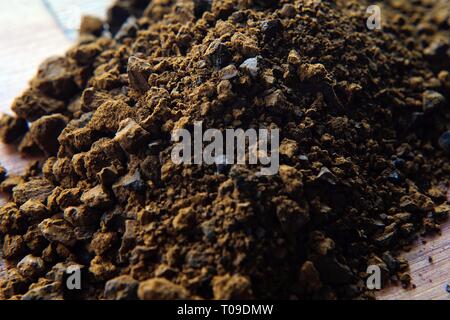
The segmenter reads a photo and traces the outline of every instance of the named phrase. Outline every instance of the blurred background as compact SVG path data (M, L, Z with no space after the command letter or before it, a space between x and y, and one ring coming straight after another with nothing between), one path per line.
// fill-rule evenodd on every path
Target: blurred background
M76 39L82 15L92 15L105 18L107 8L113 0L0 0L0 112L10 113L9 109L13 99L21 93L26 87L28 82L35 73L40 63L50 56L64 53Z

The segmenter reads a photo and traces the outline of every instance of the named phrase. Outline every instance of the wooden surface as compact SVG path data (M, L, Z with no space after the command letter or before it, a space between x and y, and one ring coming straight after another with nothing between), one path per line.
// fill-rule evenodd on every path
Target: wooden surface
M14 1L0 1L0 60L0 112L10 112L9 107L14 97L26 88L27 82L31 78L40 62L49 56L62 53L70 46L70 42L64 33L64 28L47 9L40 0L16 0ZM442 229L442 236L427 240L427 244L422 244L422 238L410 252L406 252L403 256L409 261L413 279L416 289L405 290L400 287L389 287L378 293L378 299L433 299L450 300L450 294L446 290L446 285L450 283L450 223L446 223ZM12 173L21 173L28 161L19 157L13 148L0 144L0 162ZM0 277L3 268L0 257ZM430 256L433 260L432 264L428 261ZM69 0L73 5L77 0ZM78 0L85 4L86 0ZM62 2L66 0L56 0Z
M420 238L411 251L405 252L402 256L409 261L412 279L412 282L417 288L405 290L401 288L391 286L381 291L378 295L378 299L397 300L450 300L450 294L447 290L447 285L450 285L450 223L446 222L442 227L442 235L433 237ZM428 258L432 259L431 263ZM423 239L426 243L422 243Z

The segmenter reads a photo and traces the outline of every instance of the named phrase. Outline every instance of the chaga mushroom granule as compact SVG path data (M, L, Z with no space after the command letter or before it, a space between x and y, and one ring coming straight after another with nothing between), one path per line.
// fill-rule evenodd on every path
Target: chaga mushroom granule
M40 153L43 160L33 163L23 176L7 176L0 168L1 190L10 193L9 201L0 208L0 233L8 271L0 281L0 298L8 299L325 299L373 298L366 285L368 265L380 267L383 286L395 280L409 286L408 263L396 256L420 234L437 232L450 211L448 202L450 135L449 107L450 77L449 41L450 5L449 1L384 1L381 5L381 29L367 28L369 1L172 0L136 1L117 1L109 11L106 24L92 17L84 18L79 42L63 56L45 60L27 90L11 105L16 116L4 116L0 121L0 137L7 143L15 143L22 153ZM250 128L278 129L280 133L280 167L277 175L258 176L258 166L228 164L208 165L176 165L171 159L173 129L190 129L200 120L205 129ZM71 291L66 288L67 269L81 269L84 289Z

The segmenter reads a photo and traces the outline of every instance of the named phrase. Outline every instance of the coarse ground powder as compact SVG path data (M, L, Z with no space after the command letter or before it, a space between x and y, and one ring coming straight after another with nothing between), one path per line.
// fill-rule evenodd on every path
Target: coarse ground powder
M435 233L450 211L448 200L450 136L449 76L450 2L446 0L380 1L382 29L369 30L366 25L369 1L175 0L121 0L109 10L107 25L91 16L83 19L79 43L61 57L50 58L41 65L28 90L13 102L15 117L4 115L0 120L0 137L7 143L16 144L22 153L41 153L43 160L32 164L23 176L8 175L1 169L1 190L10 194L10 201L0 208L0 233L8 269L0 281L0 298L9 299L330 299L374 298L366 288L367 266L376 265L381 269L383 286L393 281L410 286L407 262L395 257L421 233ZM258 165L175 165L171 159L173 129L192 129L195 121L202 121L204 128L280 129L280 172L272 176L258 176ZM82 268L83 290L69 291L66 286L67 267Z

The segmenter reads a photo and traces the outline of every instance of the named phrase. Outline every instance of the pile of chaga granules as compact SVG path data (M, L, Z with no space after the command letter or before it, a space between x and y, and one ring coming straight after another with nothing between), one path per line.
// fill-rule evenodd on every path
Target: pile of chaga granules
M5 116L0 120L0 134L5 143L16 143L21 153L42 153L42 161L34 162L23 176L2 176L1 190L10 194L10 201L0 208L0 231L8 272L0 281L0 297L7 299L323 299L372 298L366 287L368 265L380 266L384 285L393 282L411 286L407 263L396 255L420 234L438 232L449 211L450 94L450 4L448 0L381 1L382 30L371 30L366 26L368 1L344 0L145 0L118 1L109 12L109 27L91 16L83 20L79 43L64 56L45 60L26 92L11 106L17 117ZM176 128L192 129L194 121L203 121L203 128L268 128L280 130L280 173L272 176L257 176L258 166L232 165L175 165L171 159L171 132ZM68 291L64 282L68 266L80 266L83 277L83 290Z

